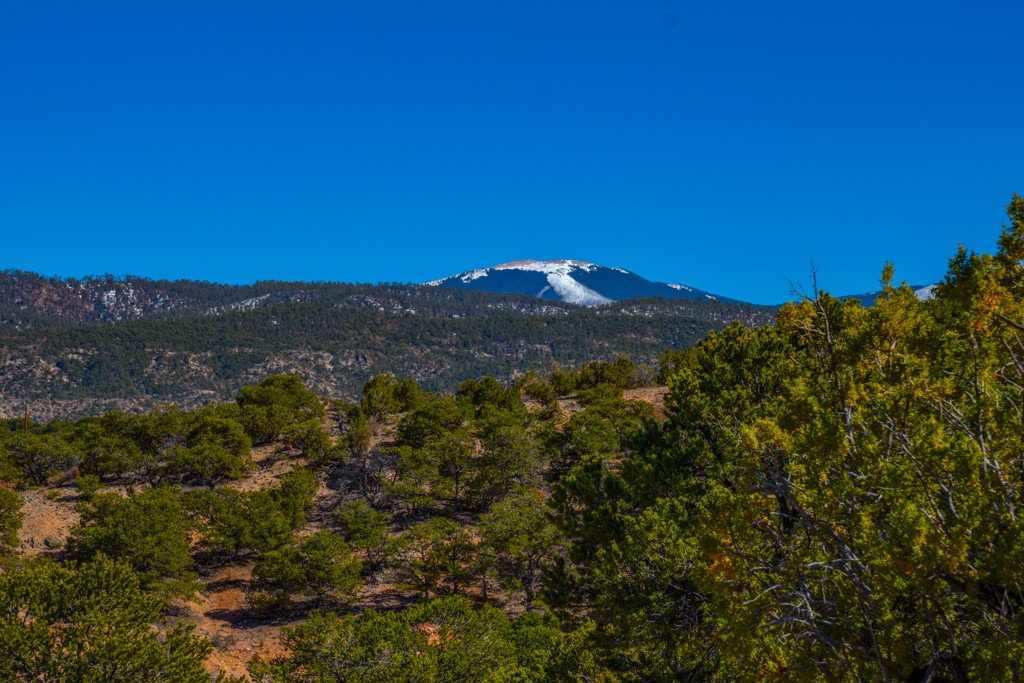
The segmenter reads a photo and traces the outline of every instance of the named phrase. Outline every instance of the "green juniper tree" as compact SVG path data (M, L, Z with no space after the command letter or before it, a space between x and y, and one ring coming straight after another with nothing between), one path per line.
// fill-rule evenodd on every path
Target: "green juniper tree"
M192 625L153 627L159 618L163 602L159 597L140 591L138 579L126 564L116 563L99 553L93 560L78 566L63 566L46 559L22 560L5 564L0 571L0 681L75 681L83 683L136 683L140 681L175 683L207 683L211 680L203 665L212 649L208 641L194 634Z

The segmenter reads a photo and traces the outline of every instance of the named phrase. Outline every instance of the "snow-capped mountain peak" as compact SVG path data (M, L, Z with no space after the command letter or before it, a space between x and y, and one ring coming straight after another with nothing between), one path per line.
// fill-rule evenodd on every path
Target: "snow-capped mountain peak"
M559 260L522 260L505 263L488 268L472 270L426 283L431 286L443 286L504 293L518 293L587 306L596 306L628 298L657 296L667 298L712 299L717 298L705 292L682 285L669 285L649 281L623 268L611 268L579 260L563 259Z

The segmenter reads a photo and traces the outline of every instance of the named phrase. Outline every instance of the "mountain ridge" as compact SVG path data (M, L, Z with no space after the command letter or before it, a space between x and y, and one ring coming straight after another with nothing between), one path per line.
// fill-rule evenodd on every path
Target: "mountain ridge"
M678 283L654 282L623 268L605 266L575 259L541 260L526 259L508 262L485 268L479 268L423 283L427 286L445 287L504 293L513 293L567 302L582 306L593 307L627 299L657 297L672 299L708 300L732 303L747 303Z
M78 281L0 270L0 416L17 416L28 406L35 418L71 418L109 409L141 410L172 402L187 408L233 398L240 387L276 373L298 374L321 395L352 399L371 376L384 373L413 377L430 390L454 391L462 381L490 374L505 382L524 372L549 370L554 362L565 368L624 355L652 365L668 348L683 348L738 319L749 326L772 322L775 309L705 300L636 299L593 308L528 296L415 285L263 282L246 286L101 277Z

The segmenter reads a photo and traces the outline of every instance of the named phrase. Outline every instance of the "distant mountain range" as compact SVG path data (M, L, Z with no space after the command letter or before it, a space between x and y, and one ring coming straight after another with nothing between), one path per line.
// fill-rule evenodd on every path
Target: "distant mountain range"
M296 373L322 396L354 398L371 375L388 372L415 378L430 390L454 391L462 381L490 374L507 383L517 374L627 355L638 362L654 364L667 348L684 348L737 319L750 326L772 322L775 308L702 298L642 298L591 307L531 296L418 285L266 282L242 286L104 276L70 280L18 271L0 271L0 418L21 415L27 406L33 419L73 418L110 409L137 410L173 402L187 408L234 397L242 385L254 383L272 373ZM622 295L606 287L599 296ZM573 286L556 278L560 288Z
M591 307L632 298L658 297L668 299L708 300L731 303L740 303L735 300L681 284L669 284L650 281L631 271L575 260L519 260L487 268L468 271L426 283L426 285L500 293L514 293Z
M628 270L575 260L519 260L491 267L473 270L425 283L425 285L495 293L524 295L590 307L636 298L657 297L670 300L681 299L727 303L746 303L682 284L654 282ZM874 292L844 295L838 298L855 298L870 307L881 292ZM934 285L922 286L916 284L913 288L921 299L930 298Z
M0 417L19 415L28 405L35 419L91 415L109 408L136 410L170 402L190 407L233 397L241 385L255 382L272 373L298 373L322 395L353 398L369 377L384 372L414 377L430 390L454 390L462 380L489 374L507 382L518 373L628 355L638 362L655 363L667 348L683 348L736 320L752 326L773 322L777 307L750 305L685 285L652 282L626 270L569 260L515 262L467 272L423 285L265 282L245 286L108 276L66 279L19 271L0 271ZM870 306L878 292L856 296ZM914 288L926 299L931 287Z

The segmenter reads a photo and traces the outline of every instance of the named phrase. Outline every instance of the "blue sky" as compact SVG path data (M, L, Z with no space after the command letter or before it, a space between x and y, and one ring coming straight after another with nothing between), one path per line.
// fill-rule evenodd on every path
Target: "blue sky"
M992 250L1012 192L1024 193L1024 62L1019 51L1022 2L685 2L678 0L539 2L196 2L155 3L6 0L0 29L0 266L70 276L104 272L243 283L258 280L422 281L515 259L577 258L632 270L650 279L682 283L748 301L774 302L788 297L790 281L808 283L812 259L822 285L837 294L875 289L885 260L896 263L897 277L921 284L939 279L958 242L976 250Z

